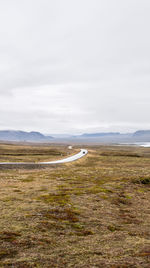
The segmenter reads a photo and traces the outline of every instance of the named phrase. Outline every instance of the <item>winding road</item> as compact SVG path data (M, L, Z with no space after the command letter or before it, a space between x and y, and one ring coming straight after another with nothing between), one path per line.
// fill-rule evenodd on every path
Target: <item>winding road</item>
M76 154L71 156L64 159L58 160L47 162L40 162L36 163L32 162L0 162L0 165L31 165L29 164L33 165L35 164L36 165L45 165L58 164L71 162L79 159L85 156L88 152L88 150L84 149L83 150L82 148L80 152Z

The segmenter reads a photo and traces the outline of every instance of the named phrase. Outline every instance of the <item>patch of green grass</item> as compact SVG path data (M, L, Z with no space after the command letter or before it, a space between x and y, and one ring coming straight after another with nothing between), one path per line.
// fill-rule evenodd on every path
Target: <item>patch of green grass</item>
M104 188L100 187L100 186L95 185L93 186L92 186L86 189L86 193L92 194L103 193L112 193L112 190L111 190Z
M70 196L65 193L61 192L57 193L51 193L39 196L38 199L39 200L40 200L46 203L59 205L63 206L69 203L70 199Z

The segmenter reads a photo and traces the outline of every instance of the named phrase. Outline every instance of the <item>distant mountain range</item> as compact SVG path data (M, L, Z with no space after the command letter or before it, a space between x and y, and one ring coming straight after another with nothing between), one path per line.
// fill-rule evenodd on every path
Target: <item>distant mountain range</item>
M137 136L135 137L139 136L138 137L144 136L142 137L149 136L150 136L150 130L138 130L140 131L135 131L137 132L133 133L134 137Z
M123 134L118 132L109 132L91 133L92 134L86 133L81 135L80 138L82 139L86 139L97 142L111 142L115 143L126 142L132 143L137 142L150 142L150 130L140 130L133 133L127 133Z
M91 133L87 133L80 135L83 137L103 137L106 136L104 137L109 136L114 136L118 135L116 136L121 135L119 132L101 132L99 133L93 133L89 134Z
M140 130L133 133L125 133L123 134L119 132L108 132L90 133L85 133L81 135L74 135L70 136L65 135L65 136L60 134L55 136L54 137L56 141L64 141L80 143L80 142L83 143L125 143L144 142L150 142L150 130Z
M117 132L109 132L89 133L85 133L81 135L58 134L50 135L45 135L39 132L33 132L35 131L29 132L22 131L2 130L4 131L0 131L0 141L18 141L25 142L23 141L30 142L51 142L49 141L58 142L70 142L68 143L75 142L82 142L89 143L87 142L104 143L121 143L128 142L126 143L143 142L150 142L150 130L140 130L133 133L128 133L124 134Z
M53 137L51 136L46 136L42 134L39 132L33 132L35 131L30 132L20 131L5 130L3 130L5 131L0 131L0 140L3 141L31 141L35 142L46 141L53 139Z

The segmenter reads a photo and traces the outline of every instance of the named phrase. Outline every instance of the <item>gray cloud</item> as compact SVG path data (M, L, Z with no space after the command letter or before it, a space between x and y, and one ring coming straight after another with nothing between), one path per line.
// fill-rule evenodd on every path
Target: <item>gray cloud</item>
M149 31L150 19L149 15L150 9L150 2L146 0L129 0L125 1L115 0L62 0L34 0L30 1L10 0L1 0L0 5L0 93L0 129L9 129L40 130L48 133L65 132L105 131L130 131L140 128L149 128L150 75L150 42Z

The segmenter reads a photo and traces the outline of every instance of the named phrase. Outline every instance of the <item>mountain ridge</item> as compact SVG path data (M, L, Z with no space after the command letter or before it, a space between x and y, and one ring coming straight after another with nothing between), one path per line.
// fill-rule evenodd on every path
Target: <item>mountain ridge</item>
M53 137L51 136L46 136L39 132L33 131L29 132L18 130L0 130L0 140L3 141L47 141L53 139Z
M75 141L76 142L80 141L99 142L115 143L126 142L130 142L128 143L135 142L141 142L143 141L150 142L150 130L139 130L132 133L109 132L107 132L85 133L77 135L63 134L55 134L54 137L50 134L49 135L43 134L39 132L34 131L28 132L20 130L0 130L0 141L20 141L22 142L26 141L37 142L52 141L52 140L57 142L60 141L67 141L71 142Z

